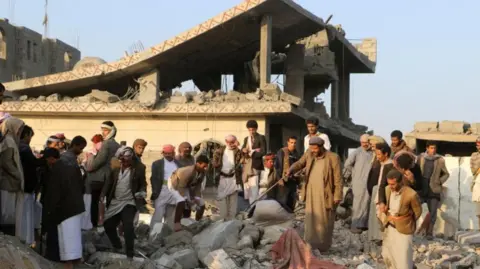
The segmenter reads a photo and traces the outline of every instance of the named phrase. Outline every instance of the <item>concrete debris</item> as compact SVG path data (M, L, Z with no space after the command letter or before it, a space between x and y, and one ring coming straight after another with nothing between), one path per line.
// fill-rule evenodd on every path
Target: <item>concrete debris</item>
M183 231L173 232L166 224L157 224L150 232L147 225L141 224L136 228L137 236L135 245L137 256L133 261L129 261L124 254L114 252L104 231L92 230L83 234L84 246L84 259L95 268L119 269L146 269L173 268L177 269L196 268L222 269L227 268L257 268L264 269L276 267L272 262L272 246L287 229L296 229L299 235L303 234L304 209L298 208L295 215L295 220L262 227L252 219L225 221L221 220L214 222L207 218L197 222L192 219L182 219ZM463 231L455 233L455 240L446 240L438 238L427 240L419 236L414 236L414 262L418 268L475 268L480 266L480 249L475 248L480 242L480 231ZM368 241L366 233L360 234L351 233L344 221L340 220L335 223L332 248L328 251L320 253L317 249L312 252L317 258L350 268L366 269L385 268L381 254L383 248L376 243ZM56 267L19 242L16 238L0 235L0 264L5 268L52 269ZM28 259L33 266L20 267L19 262L26 262Z
M114 103L119 101L121 99L116 95L112 94L107 91L96 90L92 90L90 94L90 96L91 96L100 101L107 103Z
M438 130L443 133L459 134L463 134L465 131L465 129L470 127L471 126L466 126L466 123L462 121L443 121L439 123L439 125Z
M62 100L61 96L58 94L54 94L47 96L46 99L47 102L58 102Z
M283 91L280 95L280 99L283 101L288 102L297 106L303 106L304 102L301 98L295 96L284 92Z
M269 83L270 84L263 85L261 88L261 89L265 94L266 95L270 96L275 95L279 96L282 92L278 85L279 84L275 84Z
M414 125L414 130L417 132L437 132L438 130L438 122L416 122Z

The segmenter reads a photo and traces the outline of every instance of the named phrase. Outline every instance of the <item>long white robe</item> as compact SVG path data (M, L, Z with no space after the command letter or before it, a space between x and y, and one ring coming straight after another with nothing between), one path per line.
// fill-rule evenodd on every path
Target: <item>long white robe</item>
M35 216L34 212L35 198L34 194L26 193L23 198L23 211L20 234L19 236L21 240L25 242L25 244L30 245L35 241L34 231L35 227L35 220L34 216Z
M351 227L359 229L368 227L368 221L369 205L370 196L367 189L368 174L371 168L374 155L372 151L368 151L359 146L350 156L349 156L345 163L344 173L344 177L349 177L351 174L352 180L353 203L352 210L352 222Z
M83 213L81 213L63 221L63 222L58 225L58 238L60 257L61 261L68 261L77 260L82 258L83 251L82 238L82 233L81 229L82 227Z

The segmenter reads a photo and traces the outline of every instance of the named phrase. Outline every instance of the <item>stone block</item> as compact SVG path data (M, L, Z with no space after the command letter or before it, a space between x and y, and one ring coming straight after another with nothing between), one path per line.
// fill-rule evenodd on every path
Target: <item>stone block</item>
M149 240L152 242L157 242L162 239L165 238L173 233L173 232L169 226L165 223L156 223L150 232L149 236Z
M61 97L59 94L55 93L56 94L52 94L46 97L46 101L49 102L57 102L61 101L62 98Z
M222 248L236 248L237 244L239 240L238 236L241 228L242 228L242 222L237 220L233 220L227 222L219 221L209 226L209 227L193 237L193 244L196 251L199 259L202 260L206 255L212 251Z
M205 95L203 94L199 94L194 96L193 97L193 102L199 105L201 105L205 104L206 100Z
M170 102L172 103L183 104L187 103L188 101L187 97L185 96L172 95L170 98Z
M179 269L183 269L181 265L173 259L173 257L167 254L165 254L159 259L155 260L155 265L156 263L157 268Z
M477 134L475 135L480 135L480 123L472 123L471 126L472 133Z
M237 249L252 248L254 247L254 243L252 237L248 235L246 235L242 237L237 244Z
M256 93L247 93L245 94L246 100L251 101L256 101L260 99L260 95L259 97Z
M235 269L239 268L236 264L228 255L223 249L218 249L207 254L203 260L202 261L208 268L209 269Z
M28 100L28 96L27 95L23 95L19 97L19 101L27 101Z
M254 242L258 242L258 241L260 238L261 233L260 229L256 226L251 224L245 224L239 235L242 239L245 236L250 236L253 240Z
M440 132L444 133L459 134L463 134L465 129L465 122L461 121L443 121L439 123L439 128L438 128Z
M180 244L191 245L193 236L191 232L184 230L180 230L182 231L176 232L164 238L165 247L169 248Z
M443 193L442 195L443 199L442 204L438 210L437 215L437 220L434 229L435 234L439 235L443 235L448 238L454 236L456 231L460 228L459 223L458 217L460 212L459 205L460 194L459 187L459 157L445 157L445 161L446 167L450 174L450 176L447 181L443 185Z
M456 232L458 233L454 236L456 237L456 241L460 244L466 244L464 245L473 244L480 244L480 231L472 231L468 232Z
M294 105L299 106L303 106L304 102L301 98L292 95L284 92L283 91L280 95L280 99L283 101L288 102Z
M114 103L119 101L121 99L116 95L112 94L107 91L93 90L92 90L90 94L90 95L96 99L106 103Z
M276 242L286 230L286 229L280 226L276 225L271 225L273 226L268 226L264 228L264 232L263 239L268 239L273 242Z
M44 96L40 96L35 100L40 101L46 101L46 97Z
M172 254L172 258L184 268L195 268L199 266L199 261L197 255L194 250L190 249L185 249Z
M263 91L265 95L270 95L270 96L275 94L280 95L282 92L278 85L276 84L268 83L270 84L266 84L262 86L261 85L261 90Z
M439 123L437 122L416 122L414 126L414 130L418 132L437 132Z
M459 162L460 164L458 170L457 170L460 175L459 178L459 183L460 201L459 205L460 211L460 216L459 220L460 224L460 229L479 229L478 223L478 219L476 216L476 205L472 201L472 193L470 188L473 178L470 167L470 157L456 157L460 159Z
M159 72L155 70L149 73L143 75L138 79L139 87L138 101L139 101L141 105L149 107L155 105L159 98L158 94L160 91L159 87L160 79Z

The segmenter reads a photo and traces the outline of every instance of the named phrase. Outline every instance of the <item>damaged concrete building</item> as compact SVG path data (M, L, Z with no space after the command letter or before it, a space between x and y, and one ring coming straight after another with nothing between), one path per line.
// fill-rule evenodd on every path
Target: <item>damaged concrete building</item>
M0 80L2 83L12 81L36 77L68 71L72 70L73 66L80 60L81 54L78 49L71 46L60 40L43 36L39 33L25 27L13 25L6 19L0 19Z
M269 151L274 151L282 147L288 136L295 135L302 139L306 134L304 120L311 116L319 117L322 129L330 135L334 150L344 158L348 149L357 146L359 137L368 127L353 124L350 117L350 75L357 73L374 73L376 62L376 39L367 39L356 45L349 43L341 27L328 25L324 21L291 0L247 0L242 3L183 33L144 51L123 57L119 61L107 63L99 58L87 58L79 62L71 71L10 82L5 84L7 89L6 98L0 109L22 118L37 131L32 143L37 149L43 146L48 135L63 131L68 137L79 135L89 138L100 131L99 124L105 120L113 120L119 129L117 140L131 142L140 137L149 142L145 158L147 163L158 158L161 146L166 143L177 145L183 141L190 141L194 146L207 139L222 141L226 134L236 134L240 139L248 134L244 123L249 119L255 119L259 124L259 132L266 134ZM314 98L330 87L332 91L332 110L329 117L323 104L315 102ZM234 89L226 92L220 90L223 75L234 75ZM192 80L199 91L183 93L174 90L187 80ZM285 76L283 92L272 78L276 74Z

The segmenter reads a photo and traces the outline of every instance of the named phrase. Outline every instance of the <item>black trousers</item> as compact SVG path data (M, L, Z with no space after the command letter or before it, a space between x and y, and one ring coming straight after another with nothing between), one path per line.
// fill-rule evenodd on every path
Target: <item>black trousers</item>
M114 248L121 249L122 245L117 231L118 226L122 221L124 234L125 242L125 248L127 257L133 258L134 254L134 240L135 236L134 229L134 221L135 215L137 211L136 206L128 205L123 208L121 212L114 216L108 219L104 223L104 228L107 235L111 243Z
M97 227L98 225L98 219L99 213L98 206L102 189L103 187L103 183L96 182L91 184L92 190L92 199L90 211L91 213L91 220L93 227Z
M58 226L56 225L52 225L46 224L44 230L45 228L46 236L46 248L45 257L49 260L56 262L60 262L58 235Z
M434 226L437 218L437 214L439 206L441 205L440 203L440 199L438 198L427 198L426 201L429 212L431 217L430 224L431 229L433 229ZM429 232L431 232L430 230Z

